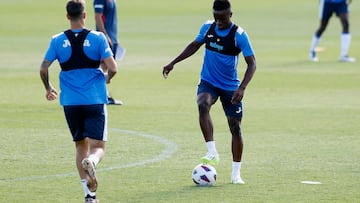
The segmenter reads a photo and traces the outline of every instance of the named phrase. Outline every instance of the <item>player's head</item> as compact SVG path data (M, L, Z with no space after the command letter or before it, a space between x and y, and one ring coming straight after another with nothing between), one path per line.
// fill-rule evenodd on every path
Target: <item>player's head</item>
M83 0L69 0L66 5L66 9L68 18L72 21L75 21L83 19L85 16L85 1Z
M231 15L232 17L231 5L229 1L227 0L215 0L213 4L213 15L216 23L220 30L221 29L225 29L231 25Z

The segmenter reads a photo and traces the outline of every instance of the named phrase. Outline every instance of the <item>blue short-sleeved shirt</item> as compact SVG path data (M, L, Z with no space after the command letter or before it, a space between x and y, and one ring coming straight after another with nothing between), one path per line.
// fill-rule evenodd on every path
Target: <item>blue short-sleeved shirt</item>
M101 68L92 68L87 68L75 69L67 71L61 71L59 75L60 89L60 104L64 106L69 105L82 105L103 104L107 104L107 96L105 76ZM84 52L90 59L97 60L102 60L112 56L113 54L103 33L95 31L91 31L85 39L83 48ZM50 44L44 58L49 61L52 62L56 60L60 63L66 62L70 57L72 52L71 45L66 35L62 32L52 37ZM71 30L74 32L79 32L83 30Z
M200 79L208 82L212 85L216 87L220 88L224 90L233 91L237 89L240 83L237 73L237 68L239 56L227 55L212 51L205 48L204 60L200 76ZM249 38L245 31L239 26L235 35L235 39L236 47L240 48L244 57L250 56L254 54ZM205 43L205 36L214 21L206 21L202 26L198 35L197 35L195 40L200 43ZM225 36L229 34L231 27L235 25L233 24L227 29L221 30L215 25L215 31L217 35L221 36Z

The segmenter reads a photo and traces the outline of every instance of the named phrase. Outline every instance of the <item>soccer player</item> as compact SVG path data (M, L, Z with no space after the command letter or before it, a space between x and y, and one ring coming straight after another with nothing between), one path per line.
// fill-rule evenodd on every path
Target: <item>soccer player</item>
M197 92L197 101L200 127L208 150L206 155L201 158L202 163L211 164L217 164L219 161L219 156L216 149L213 131L213 125L210 113L210 109L215 102L220 99L227 119L232 138L231 151L232 149L232 169L231 182L234 184L245 184L240 175L243 146L243 140L240 126L243 114L242 99L244 95L246 87L253 77L256 67L256 62L254 53L248 36L245 30L235 24L231 20L232 14L230 1L226 0L215 0L213 3L213 12L214 20L205 22L202 26L198 35L178 56L167 65L163 67L163 75L166 79L173 69L175 64L191 56L198 51L201 46L205 43L205 53L199 82ZM241 82L238 78L237 73L237 68L239 57L241 51L247 66L247 68Z
M113 54L103 33L89 30L85 28L85 22L86 16L84 0L71 0L66 3L67 18L70 22L70 29L53 36L44 58L40 67L40 76L46 90L46 96L47 100L51 101L57 98L58 93L49 80L49 68L54 61L58 60L62 71L59 73L60 93L60 103L63 107L66 120L74 141L76 150L76 164L79 175L81 179L81 183L84 190L86 203L94 203L99 202L96 198L96 190L98 185L98 181L96 175L96 166L101 161L104 156L105 150L105 143L107 140L107 112L106 108L107 98L106 83L110 83L110 81L117 72L117 66ZM104 61L108 68L106 75L100 67L100 61Z
M351 39L351 35L349 29L349 13L347 0L320 0L319 10L320 24L319 28L318 28L313 36L310 48L309 59L310 61L317 62L318 58L316 55L316 48L320 41L321 37L327 26L330 19L334 13L339 17L342 25L342 33L340 39L341 43L340 56L339 61L344 62L355 62L356 59L348 56L348 51L350 47ZM350 4L351 0L349 0Z
M95 12L95 17L96 27L97 31L104 33L111 48L114 54L114 58L119 51L124 51L124 49L119 45L118 40L118 27L117 29L118 24L117 17L116 0L94 0L93 4ZM122 105L124 103L120 100L117 100L112 97L111 97L108 92L108 104L118 105ZM106 73L107 68L106 64L101 64L101 66Z

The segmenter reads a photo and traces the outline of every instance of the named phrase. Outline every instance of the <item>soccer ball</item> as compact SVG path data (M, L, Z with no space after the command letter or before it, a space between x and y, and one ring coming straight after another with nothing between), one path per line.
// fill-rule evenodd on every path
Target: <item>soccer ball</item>
M216 178L217 174L216 170L213 166L205 164L200 164L196 166L195 167L192 172L192 178L195 184L199 185L200 186L209 186L213 185L216 181Z

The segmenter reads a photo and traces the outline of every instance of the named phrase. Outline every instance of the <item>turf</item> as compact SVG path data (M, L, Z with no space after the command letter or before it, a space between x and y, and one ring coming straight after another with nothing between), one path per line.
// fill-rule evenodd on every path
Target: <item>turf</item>
M218 173L217 183L212 187L195 187L191 179L191 171L206 151L198 124L195 90L202 61L202 51L178 65L166 81L161 74L162 68L194 38L203 22L211 17L211 2L203 0L163 1L159 0L118 1L120 41L127 50L127 55L119 64L119 73L109 86L110 93L116 98L123 100L124 106L109 106L109 139L106 157L97 169L100 183L97 195L101 202L300 202L358 202L360 198L360 127L360 71L358 63L338 63L340 26L337 18L332 19L320 45L325 50L319 53L319 64L306 61L311 38L318 24L317 15L317 1L294 2L285 0L263 1L233 1L233 20L245 29L250 36L256 53L258 68L253 80L247 89L244 101L245 113L242 126L245 142L242 173L245 185L233 185L229 184L231 168L230 135L220 104L216 104L212 110L216 141L221 160L216 169ZM59 102L46 102L38 71L40 63L52 35L68 28L63 1L17 0L1 0L0 5L0 90L1 94L0 107L0 202L82 202L83 193L74 163L75 151ZM356 0L351 5L351 30L353 39L350 54L360 59L360 5ZM56 62L50 70L52 82L57 88L59 67ZM88 28L94 28L94 19L90 1L88 1ZM322 185L305 185L300 181L320 181ZM240 77L244 72L245 65L242 61L239 66Z

